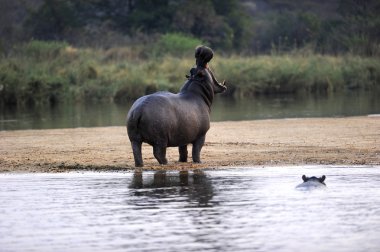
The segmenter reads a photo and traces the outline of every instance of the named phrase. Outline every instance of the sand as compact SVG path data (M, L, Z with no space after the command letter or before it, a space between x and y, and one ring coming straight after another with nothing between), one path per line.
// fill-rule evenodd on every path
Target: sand
M169 165L160 166L153 156L151 146L143 144L144 169L148 170L169 169L183 170L211 168L251 166L276 166L313 164L336 165L380 165L380 117L374 116L365 116L361 117L331 118L285 119L244 121L234 122L213 122L206 138L206 143L201 152L202 164L178 163L178 148L168 148L167 155ZM98 127L91 128L36 130L0 131L0 172L63 172L75 170L93 170L97 171L112 170L134 170L133 156L125 127ZM191 144L188 149L191 154Z

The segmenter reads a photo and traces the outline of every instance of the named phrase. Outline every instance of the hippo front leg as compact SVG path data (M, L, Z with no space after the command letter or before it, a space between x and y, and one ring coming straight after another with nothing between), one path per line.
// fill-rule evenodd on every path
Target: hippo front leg
M200 137L195 141L193 143L192 154L193 162L196 163L201 163L200 157L200 153L205 141L205 135Z
M188 145L183 145L185 146L179 146L179 156L180 154L179 158L179 162L187 162L188 155L187 146Z

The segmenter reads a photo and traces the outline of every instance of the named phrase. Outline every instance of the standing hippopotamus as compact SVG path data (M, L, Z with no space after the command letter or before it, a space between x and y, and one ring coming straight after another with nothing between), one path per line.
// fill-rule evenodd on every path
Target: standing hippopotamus
M326 185L324 182L326 178L326 177L324 174L322 177L318 178L314 176L310 177L303 175L302 178L304 182L298 185L296 188L305 188L309 189L323 187L323 188L327 186Z
M195 54L197 67L191 69L188 80L181 89L179 93L175 94L168 92L159 92L139 98L132 106L127 116L127 125L128 135L131 143L136 167L143 167L143 162L141 148L143 142L147 143L153 146L153 153L155 157L160 164L167 164L166 153L166 147L179 147L179 162L187 162L187 144L193 144L192 153L193 162L200 163L200 152L205 140L205 136L210 126L210 108L215 94L224 92L226 88L225 84L217 82L213 74L206 64L213 58L213 51L209 48L204 46L200 46L196 48Z

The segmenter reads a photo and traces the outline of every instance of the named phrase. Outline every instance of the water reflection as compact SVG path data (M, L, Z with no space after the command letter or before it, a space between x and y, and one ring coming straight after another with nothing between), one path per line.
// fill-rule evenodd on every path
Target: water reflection
M379 92L365 92L349 92L324 96L306 95L308 96L293 95L271 96L261 96L243 99L229 99L217 97L212 107L211 121L242 120L277 118L306 117L317 117L348 116L374 114L380 113L380 105ZM52 107L36 106L31 108L27 107L23 108L0 108L0 130L25 129L64 128L81 127L112 126L120 126L125 125L125 118L131 103L121 105L117 105L113 103L107 103L103 104L62 104Z
M60 104L52 107L46 106L23 107L17 108L13 107L9 108L4 108L0 107L0 130L29 129L40 129L63 128L88 127L111 126L120 126L126 124L124 123L130 104L125 104L121 106L111 103L90 104Z
M214 193L213 187L211 181L203 171L197 170L191 173L188 171L181 171L177 173L162 171L158 171L151 175L144 176L143 171L135 171L131 182L128 188L139 189L150 189L148 190L134 190L134 196L140 196L156 198L186 197L189 202L196 202L198 207L209 207L215 205L215 201L211 203Z
M380 107L379 92L373 92L371 93L362 91L360 92L348 92L337 94L331 94L327 96L303 95L260 96L249 99L217 99L213 105L212 116L212 121L239 120L266 119L273 118L315 117L355 116L380 113Z
M0 251L197 251L297 251L301 249L307 251L378 251L380 230L380 167L315 167L276 167L211 170L204 172L168 172L100 173L25 174L0 174ZM301 174L316 175L326 174L329 186L324 190L299 191L294 188L300 181Z

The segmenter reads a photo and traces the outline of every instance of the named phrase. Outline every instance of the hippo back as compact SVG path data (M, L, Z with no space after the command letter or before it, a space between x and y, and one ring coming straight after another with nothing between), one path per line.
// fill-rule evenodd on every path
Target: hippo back
M134 103L127 116L127 126L129 138L133 140L146 142L152 145L159 142L164 143L168 146L177 146L193 142L198 137L206 133L210 127L209 108L200 97L183 94L175 94L168 92L160 92L141 97Z

